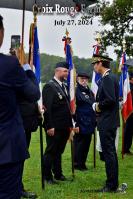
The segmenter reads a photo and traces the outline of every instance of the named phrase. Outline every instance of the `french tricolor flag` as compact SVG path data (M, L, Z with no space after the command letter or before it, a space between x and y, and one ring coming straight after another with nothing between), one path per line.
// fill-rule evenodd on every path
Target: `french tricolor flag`
M96 97L97 92L98 88L98 84L100 79L101 79L101 75L97 73L94 71L93 72L92 78L91 89L92 91L95 97ZM94 48L93 55L96 55L94 54L98 55L99 54L100 46L101 45L96 44L98 45L94 45L93 48Z
M101 45L97 44L93 46L94 50L93 51L93 56L94 54L98 55L99 54L100 46Z
M66 61L69 65L69 72L68 79L67 81L69 90L70 98L70 103L71 111L74 115L76 107L75 102L75 69L72 58L72 50L70 44L66 44L66 52L65 50L66 54Z
M133 111L132 98L130 87L129 76L127 67L124 63L126 62L126 54L127 53L123 52L121 59L120 65L122 66L121 69L122 72L120 78L120 98L123 98L122 112L122 116L124 120L125 122L129 116L132 112Z
M98 89L98 85L100 78L101 80L101 75L97 73L94 71L93 72L92 78L91 89L92 91L95 97L96 97L96 96Z

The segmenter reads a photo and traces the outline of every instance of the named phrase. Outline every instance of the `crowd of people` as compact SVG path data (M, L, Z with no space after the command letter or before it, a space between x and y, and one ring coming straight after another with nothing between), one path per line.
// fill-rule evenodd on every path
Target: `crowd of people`
M44 111L43 115L44 119L43 125L46 135L46 147L43 158L44 164L44 180L48 185L58 184L58 181L66 181L67 179L62 170L62 155L64 151L72 129L75 131L74 140L74 168L83 171L88 169L86 163L92 136L96 128L98 129L102 152L102 158L105 162L106 174L107 179L105 185L97 192L117 192L119 184L118 171L118 161L115 143L118 125L120 127L119 108L119 82L116 76L110 71L110 62L112 61L109 57L98 55L94 55L92 59L92 63L96 72L102 75L98 85L98 90L96 98L89 87L89 81L90 77L83 71L77 73L77 81L75 97L76 97L76 110L74 114L72 114L70 106L70 98L66 80L68 76L69 66L67 62L60 62L56 64L54 77L49 82L45 84L42 93ZM15 55L10 55L8 56L0 53L0 139L0 199L20 199L21 197L30 198L37 198L37 195L31 192L26 191L22 182L24 163L29 156L28 148L29 148L31 137L31 133L37 130L39 123L40 114L37 101L39 100L40 96L39 86L35 76L30 67L26 62L22 67L19 62L19 58ZM131 155L130 149L132 142L132 121L133 115L131 114L126 123L125 132L124 152ZM2 15L0 17L0 47L2 46L4 35L4 28ZM132 92L133 78L132 74L130 80Z

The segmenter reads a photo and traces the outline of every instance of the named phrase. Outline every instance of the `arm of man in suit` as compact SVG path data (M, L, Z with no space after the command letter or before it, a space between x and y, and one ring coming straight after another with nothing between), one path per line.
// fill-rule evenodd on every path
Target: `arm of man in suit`
M103 88L104 96L104 100L99 102L98 105L99 109L102 110L107 109L105 108L110 108L114 106L116 102L115 87L115 83L113 79L109 76L106 76L103 81Z
M36 79L34 73L31 71L29 72L32 77L34 76L34 80L35 81L31 81L30 78L28 78L24 70L20 65L18 59L14 57L14 66L12 71L10 75L9 74L9 78L11 78L11 82L13 82L13 87L15 88L17 95L23 96L25 97L27 101L32 102L37 102L35 101L39 100L40 96L39 86L37 81L35 79Z
M48 135L53 136L54 136L54 125L52 119L52 107L54 96L54 92L55 92L52 87L48 84L47 83L44 87L42 92L43 104L46 110L45 109L44 115L47 119L45 120L48 120L43 122L45 123L46 121L46 126Z

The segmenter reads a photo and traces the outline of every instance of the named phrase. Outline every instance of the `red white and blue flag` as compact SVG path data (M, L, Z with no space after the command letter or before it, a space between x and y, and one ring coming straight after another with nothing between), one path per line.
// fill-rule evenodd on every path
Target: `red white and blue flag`
M127 53L123 52L120 63L121 69L120 84L120 88L119 92L120 98L124 99L123 100L122 111L122 116L124 120L125 122L129 116L132 112L133 110L132 97L130 87L129 76L127 67L124 63L126 62L126 54Z
M66 44L65 47L66 45L66 51L65 49L66 55L66 61L69 65L69 73L67 82L68 84L70 99L70 103L71 111L74 115L76 107L75 102L75 70L74 65L72 59L72 50L70 44Z
M96 97L96 96L98 89L98 83L101 78L101 75L97 73L94 71L93 72L92 78L91 89L92 91L95 97ZM99 54L100 46L101 45L96 44L98 45L94 45L93 48L94 48L93 55L98 55Z
M97 44L93 46L94 50L93 51L93 56L94 54L98 55L99 54L100 46L101 45Z

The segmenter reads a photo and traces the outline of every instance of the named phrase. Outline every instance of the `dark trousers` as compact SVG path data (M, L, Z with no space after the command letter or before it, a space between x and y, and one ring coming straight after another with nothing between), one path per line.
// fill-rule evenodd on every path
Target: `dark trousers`
M126 123L124 133L124 152L127 153L129 152L132 144L133 134L133 114L131 114L127 120Z
M87 157L89 150L90 144L91 142L92 134L84 134L78 133L80 134L75 134L74 139L74 162L75 166L84 167L85 165L86 159L87 161Z
M29 149L31 138L31 132L27 132L29 131L25 132L26 136L27 149L28 148ZM23 177L24 166L24 162L22 166L22 170L21 173L22 171L22 175ZM22 190L24 190L24 185L22 181Z
M102 149L104 158L105 160L106 174L107 178L106 182L106 186L113 190L116 190L118 186L118 162L116 150L115 143L116 133L116 129L112 129L104 131L99 131L100 138L101 144Z
M3 165L0 165L0 199L20 199L21 197L21 191L22 175L22 162L18 163L11 163Z
M44 179L48 180L53 179L52 170L53 172L55 177L60 177L62 174L61 157L64 151L67 141L69 137L70 132L69 128L65 128L67 129L55 129L55 133L54 136L49 136L46 132L46 142L47 144L46 149L44 155Z

